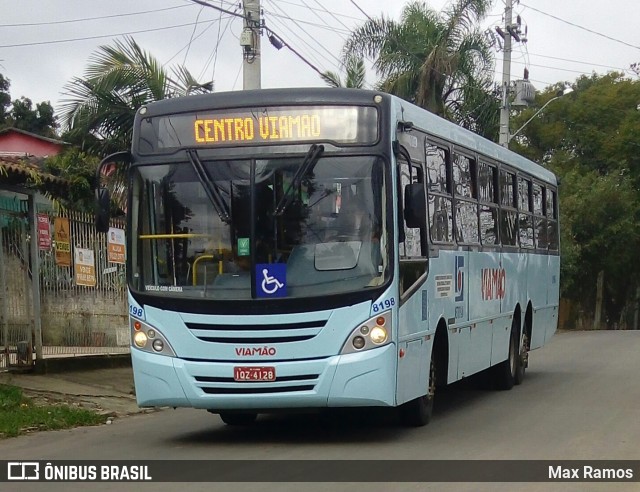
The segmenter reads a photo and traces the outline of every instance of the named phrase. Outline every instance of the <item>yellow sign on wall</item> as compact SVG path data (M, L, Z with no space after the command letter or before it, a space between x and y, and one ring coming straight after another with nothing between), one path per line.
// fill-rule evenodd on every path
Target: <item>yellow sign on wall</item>
M55 217L54 221L55 239L55 263L59 266L71 266L70 228L69 219L61 217Z

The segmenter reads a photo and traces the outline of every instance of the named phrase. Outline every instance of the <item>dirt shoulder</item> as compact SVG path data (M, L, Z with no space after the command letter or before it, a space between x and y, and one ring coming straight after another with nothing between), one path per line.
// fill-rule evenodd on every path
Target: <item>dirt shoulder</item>
M142 409L137 406L135 397L132 371L131 367L119 367L117 368L93 369L46 374L18 373L0 373L0 384L7 384L20 387L26 396L33 399L36 404L65 404L95 411L108 417L123 417L129 415L149 412L149 409Z

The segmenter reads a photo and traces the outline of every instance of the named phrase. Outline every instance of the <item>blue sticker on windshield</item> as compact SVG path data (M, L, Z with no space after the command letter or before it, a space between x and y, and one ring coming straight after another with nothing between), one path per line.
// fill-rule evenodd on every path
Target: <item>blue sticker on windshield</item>
M287 293L286 284L286 264L282 263L275 264L256 264L256 291L257 297L286 297Z

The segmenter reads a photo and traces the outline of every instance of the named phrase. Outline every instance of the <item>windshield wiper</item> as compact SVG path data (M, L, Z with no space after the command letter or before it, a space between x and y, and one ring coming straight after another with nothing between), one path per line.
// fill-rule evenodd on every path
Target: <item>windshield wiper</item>
M335 191L331 189L325 189L321 195L321 196L317 198L317 200L310 204L308 208L312 208L316 205L321 201L323 200L334 193L335 193Z
M321 155L324 151L324 146L313 144L309 149L302 164L294 175L290 184L275 209L274 216L281 216L293 200L295 194L289 193L299 187L303 178L310 172L318 161Z
M194 170L201 182L207 195L220 219L227 224L231 223L230 211L228 209L219 189L211 179L206 169L200 159L196 150L187 150L187 154Z

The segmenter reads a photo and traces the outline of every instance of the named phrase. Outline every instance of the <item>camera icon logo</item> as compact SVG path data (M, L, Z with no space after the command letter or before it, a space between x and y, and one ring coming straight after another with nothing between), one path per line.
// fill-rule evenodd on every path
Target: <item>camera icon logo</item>
M7 480L39 480L39 462L8 462L7 467Z

